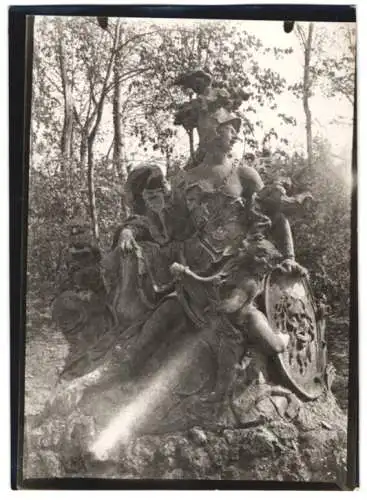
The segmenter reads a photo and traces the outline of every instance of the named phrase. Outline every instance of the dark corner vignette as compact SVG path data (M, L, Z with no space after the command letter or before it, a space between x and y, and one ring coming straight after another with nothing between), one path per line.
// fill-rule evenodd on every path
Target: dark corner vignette
M358 222L358 187L357 183L358 173L358 164L357 160L358 156L358 121L357 98L358 94L357 81L358 68L356 63L354 99L353 139L352 154L352 162L353 182L351 212L351 244L350 277L351 282L350 289L350 328L349 381L348 388L349 392L348 411L348 464L347 481L349 489L354 489L358 488L360 484L359 475L359 370L359 332L358 311L359 307L358 292L358 238L357 234Z
M24 421L24 389L26 301L26 275L27 241L29 147L31 107L33 40L33 16L28 17L21 12L15 12L10 7L9 12L9 131L9 157L10 161L9 184L10 219L10 316L11 322L10 343L11 365L11 488L16 490L22 482L23 433Z

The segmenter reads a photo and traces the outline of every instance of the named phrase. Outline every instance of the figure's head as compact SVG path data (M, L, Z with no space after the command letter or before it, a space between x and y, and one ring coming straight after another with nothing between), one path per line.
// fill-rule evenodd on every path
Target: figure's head
M223 108L220 108L214 112L208 115L205 120L202 121L201 126L201 138L207 151L215 149L229 154L238 138L238 134L241 126L241 120L239 117Z
M220 125L217 129L217 145L223 152L228 153L231 151L238 138L238 133L233 122L230 121Z
M168 183L163 174L160 168L158 170L154 170L148 179L142 194L143 199L145 203L147 210L150 210L154 212L160 212L164 208L167 196L170 192L170 188Z
M161 168L156 164L145 164L135 169L129 174L125 187L126 199L133 212L139 214L144 214L149 210L157 211L161 210L165 202L166 197L170 190Z
M70 222L70 230L71 234L79 234L79 233L87 231L89 228L89 226L85 218L84 218L80 216L75 216Z
M83 241L89 240L91 237L91 227L89 222L88 222L86 217L76 216L71 220L69 225L70 231L70 244L76 244Z

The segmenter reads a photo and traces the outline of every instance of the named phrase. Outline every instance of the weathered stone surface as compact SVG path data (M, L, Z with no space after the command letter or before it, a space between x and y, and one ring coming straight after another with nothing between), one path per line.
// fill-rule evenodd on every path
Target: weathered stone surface
M42 477L75 477L81 474L85 477L125 478L196 479L271 480L336 482L341 485L345 483L346 463L346 417L338 407L332 393L326 393L316 402L300 403L300 410L295 418L282 417L276 412L277 416L251 427L210 430L202 428L194 428L187 431L136 437L128 444L118 444L100 461L85 448L96 439L100 431L92 417L83 417L76 411L69 415L66 422L62 418L49 420L42 426L28 431L28 454L25 463L25 476L29 478ZM329 424L330 429L325 427L325 422Z
M195 427L194 428L190 430L190 436L196 444L203 444L207 443L207 437L205 433L202 429Z

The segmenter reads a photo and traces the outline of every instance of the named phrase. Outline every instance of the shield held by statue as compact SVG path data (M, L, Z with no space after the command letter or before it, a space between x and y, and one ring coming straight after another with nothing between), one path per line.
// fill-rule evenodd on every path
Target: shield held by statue
M266 313L270 324L274 330L289 334L290 338L287 350L276 355L276 362L286 383L297 392L300 397L307 400L312 400L317 398L323 390L325 385L325 354L326 344L323 330L317 320L316 307L312 292L308 280L297 273L287 274L278 269L274 269L266 278L265 287L265 303Z

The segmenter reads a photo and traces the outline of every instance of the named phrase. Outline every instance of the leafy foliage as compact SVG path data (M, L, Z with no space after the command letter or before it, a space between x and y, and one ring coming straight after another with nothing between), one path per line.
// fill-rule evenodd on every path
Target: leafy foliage
M313 143L314 161L310 170L306 157L296 153L289 157L280 151L271 158L262 158L259 168L264 179L269 182L284 179L291 185L290 192L294 194L308 191L313 195L313 201L307 205L307 210L291 220L297 260L309 270L316 296L320 297L324 294L329 301L332 308L332 314L338 317L347 317L349 313L350 283L351 193L351 188L335 171L337 167L333 161L331 144L323 138L316 136Z

